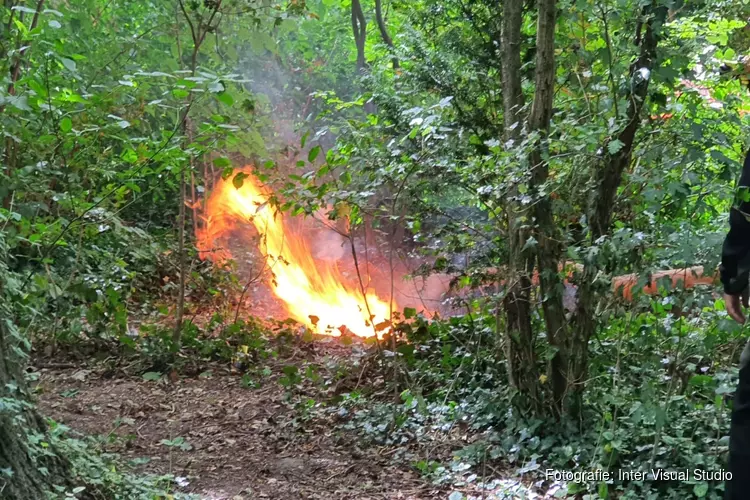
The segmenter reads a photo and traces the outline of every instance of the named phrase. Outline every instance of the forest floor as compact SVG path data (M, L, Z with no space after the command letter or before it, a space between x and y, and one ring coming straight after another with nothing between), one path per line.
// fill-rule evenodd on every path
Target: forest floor
M302 418L298 407L289 403L288 388L270 381L252 389L243 387L241 376L231 372L227 363L204 366L200 375L190 376L172 374L153 380L106 367L59 363L54 365L37 360L39 405L43 413L79 433L104 437L105 447L138 464L138 471L176 476L176 490L214 500L252 498L299 499L397 499L447 498L448 494L425 481L409 465L400 465L393 460L394 448L360 445L352 432L341 431L334 413L327 417ZM316 343L305 357L345 356L353 350L339 342Z

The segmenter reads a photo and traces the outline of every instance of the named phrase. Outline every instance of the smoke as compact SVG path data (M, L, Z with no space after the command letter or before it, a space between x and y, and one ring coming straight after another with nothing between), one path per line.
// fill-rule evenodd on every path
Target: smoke
M395 250L388 240L388 235L371 230L366 234L360 229L355 237L350 239L345 221L330 221L324 209L313 217L292 217L287 214L283 216L291 231L302 237L314 261L335 266L349 287L375 291L380 298L392 303L395 311L408 307L431 314L438 311L445 312L444 297L449 288L450 276L442 275L404 279L420 264L397 258L390 259L390 252ZM282 60L271 52L250 48L245 54L238 69L246 81L243 88L250 93L254 118L253 122L265 145L265 151L252 151L256 159L272 159L276 165L274 173L282 183L288 182L290 174L300 175L312 166L300 168L296 164L299 159L306 159L310 149L318 145L325 151L335 146L336 138L331 132L316 135L313 130L317 104L312 96L318 89L308 88L309 82L298 68L284 68ZM237 262L241 281L255 276L264 259L257 252L258 234L250 222L236 228L228 235L223 235L216 244L227 247ZM284 312L268 284L274 277L267 271L263 281L252 285L245 299L248 313L278 316ZM302 148L301 141L306 131L311 138ZM246 158L248 164L253 165L253 158ZM320 155L319 163L325 155Z

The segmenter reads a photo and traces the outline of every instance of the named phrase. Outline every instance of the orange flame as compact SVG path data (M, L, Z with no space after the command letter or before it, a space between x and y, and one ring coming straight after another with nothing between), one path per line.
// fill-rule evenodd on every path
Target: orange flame
M383 331L390 314L390 305L371 290L367 290L364 299L359 286L349 286L334 263L317 261L313 258L307 239L285 227L284 217L268 203L271 192L254 176L248 167L240 171L247 175L239 189L234 186L231 178L219 181L207 201L204 217L205 223L203 228L197 231L198 247L201 257L220 263L233 257L227 248L215 249L215 241L242 227L242 222L251 222L261 235L259 249L273 275L270 285L274 293L284 304L288 315L303 324L315 327L322 333L339 336L345 327L354 334L363 337L373 337L377 330Z

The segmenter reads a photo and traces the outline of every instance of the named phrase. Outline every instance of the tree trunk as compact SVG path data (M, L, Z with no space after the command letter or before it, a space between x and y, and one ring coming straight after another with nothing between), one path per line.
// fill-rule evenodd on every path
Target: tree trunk
M358 71L361 71L366 68L365 50L366 34L366 20L363 13L360 0L352 0L351 16L353 32L357 53L357 59L356 66Z
M0 499L19 500L46 498L46 490L51 490L53 483L66 484L68 475L68 464L63 458L36 450L27 437L31 433L45 435L47 431L45 421L29 403L31 399L23 379L24 347L19 333L13 322L13 312L10 306L10 298L2 286L8 271L5 265L4 249L0 247ZM5 244L0 236L0 246Z
M542 194L535 204L534 213L536 220L537 255L539 271L539 282L548 341L556 351L550 360L549 375L553 396L553 408L556 414L560 415L567 388L567 374L566 349L567 329L563 305L563 294L564 286L558 270L563 252L562 238L553 217L552 204L548 194ZM552 111L555 75L555 46L556 0L539 0L536 48L535 94L529 119L529 131L540 131L540 138L534 146L530 156L530 165L532 169L532 186L538 190L549 178L549 162L544 159Z
M389 34L387 28L384 18L382 10L382 0L375 0L376 20L382 38L384 43L393 51L394 49L394 45L392 39ZM392 59L393 68L398 70L399 66L398 58L394 55Z
M21 68L23 64L24 54L29 54L30 48L27 46L25 51L20 51L22 42L19 38L15 48L16 55L15 60L11 61L10 69L9 73L10 79L7 89L9 95L16 95L16 83L21 75ZM5 146L3 156L3 162L5 166L5 172L9 182L17 166L16 143L12 137L8 135L5 140ZM40 15L44 6L45 0L38 0L32 21L29 31L33 31L37 27ZM12 192L9 192L2 201L2 207L9 210ZM5 104L0 105L0 113L3 113L5 109ZM11 21L13 16L15 11L11 11ZM9 20L8 27L12 24ZM23 11L20 15L23 16Z
M523 1L517 0L509 0L503 3L503 14L501 38L501 59L505 138L509 140L516 140L520 135L524 98L521 86L521 34Z
M612 154L608 144L603 148L605 152L604 167L596 171L595 177L596 187L590 202L588 212L590 245L594 245L603 236L609 233L615 196L625 170L630 163L636 134L641 122L641 113L646 100L650 76L656 62L657 37L654 31L655 24L663 22L666 14L666 8L659 8L654 3L643 8L641 19L637 27L636 42L640 45L639 57L631 66L629 71L631 86L625 126L613 140L617 140L621 148ZM577 310L574 317L575 327L571 331L570 366L570 382L573 386L576 407L580 407L580 400L588 370L588 343L596 328L595 310L599 293L609 293L609 288L595 288L594 279L601 268L601 262L593 260L585 263L578 290Z
M530 224L528 209L516 200L520 191L515 186L510 194L507 208L509 244L509 277L506 287L506 295L503 302L506 320L503 348L506 359L509 381L537 411L541 409L539 382L536 364L535 337L531 322L531 283L530 274L533 269L533 260L524 249L530 234L528 228ZM522 115L524 99L521 84L521 33L523 0L506 0L503 5L503 18L501 38L501 56L505 144L518 142L522 128ZM498 312L498 328L502 325Z
M185 251L185 229L186 221L185 198L185 168L183 167L180 174L180 195L179 200L180 206L178 220L178 241L179 269L180 277L179 275L178 299L176 311L175 322L172 337L173 344L177 349L180 345L184 314L184 310L187 266ZM192 167L192 160L189 165ZM187 123L186 117L184 122Z

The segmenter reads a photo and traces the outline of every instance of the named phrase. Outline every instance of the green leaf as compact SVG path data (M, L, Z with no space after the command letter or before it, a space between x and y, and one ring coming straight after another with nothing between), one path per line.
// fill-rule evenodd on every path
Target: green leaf
M606 482L601 482L599 485L598 489L598 493L599 497L603 499L607 499L608 497L608 486Z
M6 97L7 102L8 102L14 107L22 111L32 111L31 107L28 105L28 101L26 96L22 95L23 96L10 96Z
M61 131L65 132L69 132L72 128L72 122L69 117L64 117L60 122L59 126Z
M217 167L223 168L228 166L232 164L231 163L229 159L225 157L220 157L213 159L213 164Z
M47 93L44 87L38 81L34 80L28 80L27 84L31 90L32 89L38 96L45 97L47 96Z
M707 483L705 482L700 482L694 486L693 491L697 498L704 498L708 492L709 487Z
M522 249L522 252L535 247L537 246L538 242L533 236L529 236L529 237L526 241Z
M211 83L208 87L208 90L213 93L219 93L225 91L225 87L223 83L219 81Z
M121 159L128 163L132 164L137 162L138 160L138 155L133 149L129 148L122 152Z
M22 22L17 18L16 17L13 21L15 26L24 37L28 34L28 30L24 23Z
M157 381L161 379L162 375L161 373L157 372L147 372L142 375L143 380L148 381Z
M10 9L12 10L30 14L36 14L36 10L33 9L29 7L23 6L17 5L19 6L14 6Z
M224 104L231 107L234 103L234 100L230 94L226 92L221 92L216 94L217 99Z
M415 317L417 312L415 308L405 307L404 310L404 316L407 320L408 319Z
M55 20L50 20L48 23L49 26L54 29L58 29L62 27L61 23L59 21Z
M64 58L60 59L63 66L67 69L72 72L76 72L77 68L77 66L75 62L71 59L62 57Z
M172 90L172 93L175 98L180 99L186 98L189 94L188 90L182 89L177 88Z
M610 155L614 155L622 149L625 145L623 142L618 139L614 139L608 143L607 147Z
M232 181L233 185L236 189L240 189L243 186L245 177L246 178L250 176L247 174L243 172L239 172L233 179Z
M321 146L317 145L310 150L308 154L308 161L312 163L313 162L315 161L321 150Z

